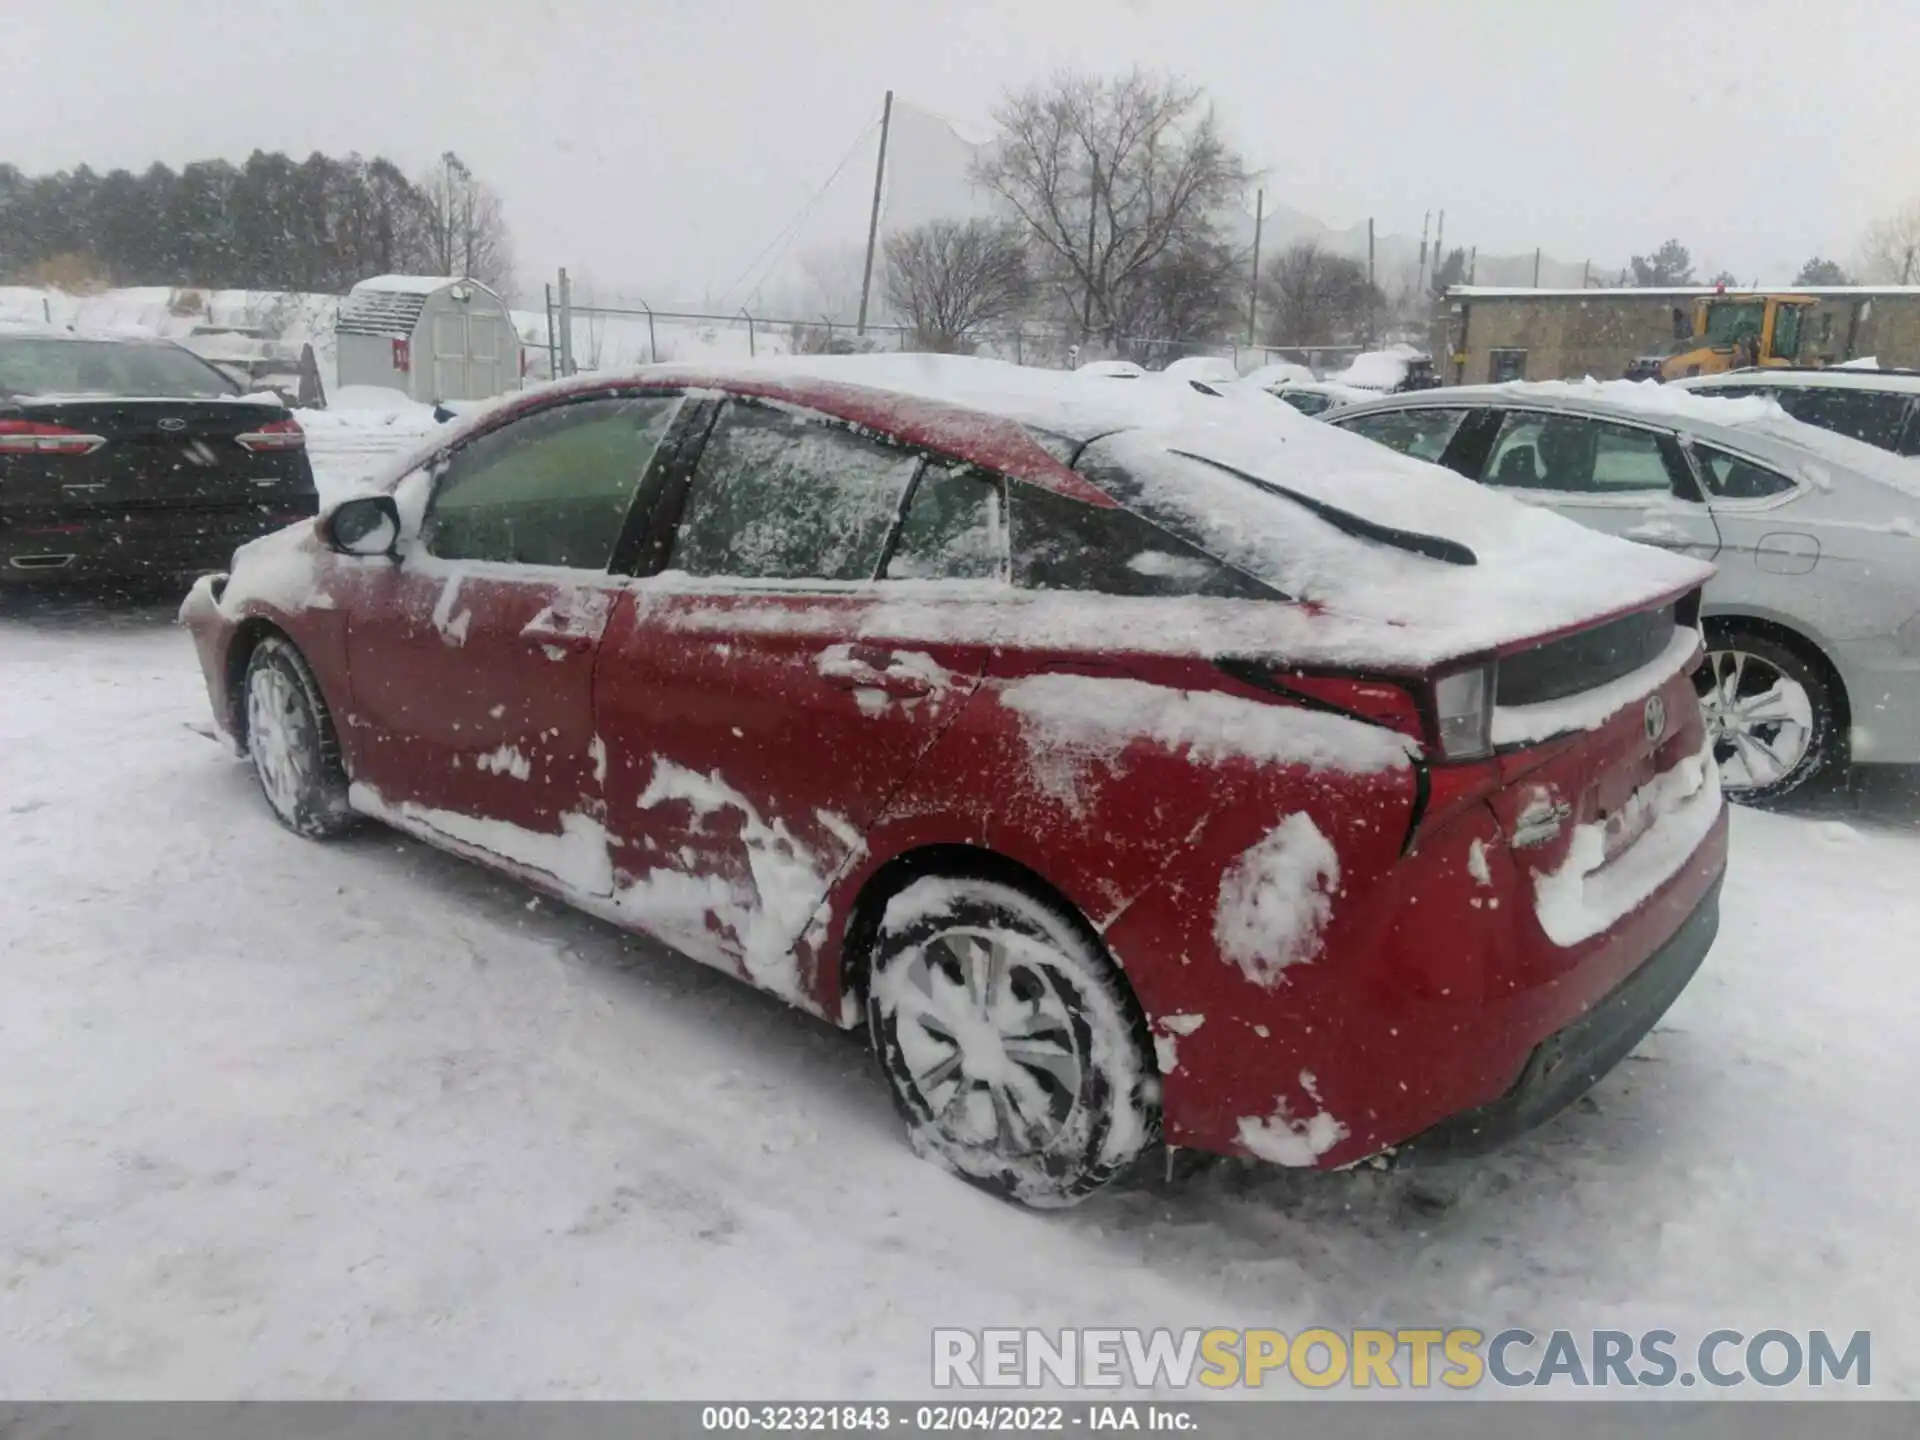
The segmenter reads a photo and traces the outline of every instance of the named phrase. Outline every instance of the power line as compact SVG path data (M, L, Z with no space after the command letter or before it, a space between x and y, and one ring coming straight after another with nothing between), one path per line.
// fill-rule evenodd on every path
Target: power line
M737 279L722 292L721 303L730 308L734 293L756 272L771 253L771 263L778 263L810 214L859 151L877 126L878 121L869 121L862 129L827 178L790 221L755 257Z

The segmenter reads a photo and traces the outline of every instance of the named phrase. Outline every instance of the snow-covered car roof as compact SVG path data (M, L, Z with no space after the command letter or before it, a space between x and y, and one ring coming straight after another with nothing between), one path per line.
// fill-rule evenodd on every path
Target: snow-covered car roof
M1313 383L1316 379L1313 370L1304 364L1288 361L1277 361L1260 366L1241 377L1241 382L1264 388L1270 388L1278 384L1292 382Z
M1279 395L1289 392L1308 392L1327 396L1341 406L1380 399L1379 392L1330 381L1317 381L1285 381L1260 387L1270 394Z
M1118 360L1094 360L1078 366L1075 373L1088 376L1131 379L1139 378L1147 373L1143 367L1132 361Z
M1526 407L1672 426L1705 441L1740 452L1824 490L1830 489L1836 473L1849 473L1920 497L1920 466L1869 444L1794 420L1773 399L1763 396L1721 397L1651 381L1589 380L1447 387L1374 399L1341 411L1342 421L1367 413L1421 406L1445 408L1482 405Z
M1234 361L1222 356L1190 356L1174 360L1165 366L1160 373L1167 378L1216 384L1238 382L1239 376Z
M1711 577L1709 565L1619 540L1302 415L1255 388L1235 384L1213 394L1156 374L1129 383L964 356L870 355L786 357L716 366L652 365L621 374L582 376L526 392L480 416L455 421L419 459L544 396L641 383L720 389L744 387L996 464L1007 472L1097 504L1121 504L1166 523L1169 516L1220 558L1328 612L1320 637L1352 661L1414 666L1506 648L1669 600ZM1035 430L1087 445L1079 472L1066 468L1060 450L1037 442ZM1102 461L1125 471L1125 487L1101 476Z
M1671 382L1676 387L1698 393L1708 393L1721 388L1820 388L1920 395L1920 371L1836 366L1817 369L1787 368L1747 368L1710 376L1691 377Z

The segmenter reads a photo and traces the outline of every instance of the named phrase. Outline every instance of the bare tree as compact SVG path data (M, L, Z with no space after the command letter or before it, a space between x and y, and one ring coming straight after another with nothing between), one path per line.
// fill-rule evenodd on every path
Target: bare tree
M1862 240L1858 268L1862 280L1871 283L1914 283L1920 280L1920 200L1914 200L1894 214L1882 218L1869 226Z
M481 281L511 300L515 290L515 265L512 243L499 196L476 176L452 151L444 153L437 167L419 183L427 205L427 255L441 274L461 276Z
M1199 87L1137 70L1117 79L1062 73L1047 84L1009 95L994 115L1000 135L975 167L975 181L1001 198L1028 235L1036 267L1087 338L1099 334L1111 346L1155 268L1186 248L1218 242L1211 216L1240 197L1249 177L1241 156L1227 143Z
M1325 250L1311 242L1299 242L1272 258L1261 277L1262 305L1269 344L1350 344L1364 337L1384 296L1368 280L1365 266L1358 261Z
M890 306L913 325L918 347L942 353L964 350L980 330L1016 313L1032 293L1022 234L1016 226L982 220L936 219L890 235L885 242L885 287Z

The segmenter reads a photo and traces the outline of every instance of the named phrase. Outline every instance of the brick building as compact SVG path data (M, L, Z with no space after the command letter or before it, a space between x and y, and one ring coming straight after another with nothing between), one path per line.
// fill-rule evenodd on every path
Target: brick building
M1695 299L1717 293L1711 288L1545 290L1464 286L1451 289L1435 317L1432 349L1443 383L1456 384L1521 379L1618 378L1634 356L1662 351L1679 335L1690 333ZM1774 292L1815 297L1816 303L1802 328L1800 362L1815 365L1874 355L1883 365L1920 368L1920 286L1784 287Z

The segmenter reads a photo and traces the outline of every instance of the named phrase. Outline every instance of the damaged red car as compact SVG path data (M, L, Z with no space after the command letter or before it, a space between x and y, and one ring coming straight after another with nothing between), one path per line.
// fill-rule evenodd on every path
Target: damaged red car
M982 361L901 355L597 375L530 392L463 422L373 490L246 548L184 603L219 727L251 760L275 816L316 839L371 818L467 856L851 1027L863 1025L918 1151L979 1184L1036 1206L1076 1200L1163 1144L1331 1169L1386 1152L1449 1155L1491 1146L1559 1111L1623 1057L1687 984L1714 939L1726 852L1725 809L1692 683L1705 565L1595 533L1251 396L1150 378L1129 386Z

